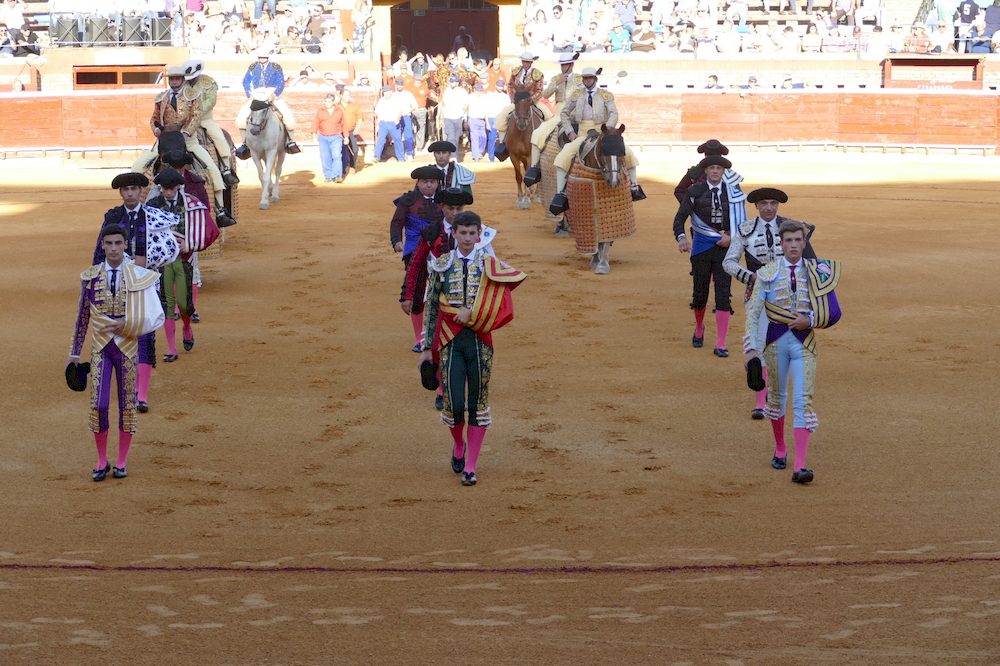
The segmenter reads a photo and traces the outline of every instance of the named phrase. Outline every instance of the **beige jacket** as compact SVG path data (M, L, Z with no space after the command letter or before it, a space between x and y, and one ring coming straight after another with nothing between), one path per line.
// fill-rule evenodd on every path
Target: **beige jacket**
M561 119L563 130L568 133L574 131L573 124L579 125L584 118L584 111L588 104L588 97L586 89L582 86L573 90L561 111ZM618 122L618 114L614 100L614 95L605 89L597 88L593 94L593 122L598 126L605 123L609 126L615 126Z

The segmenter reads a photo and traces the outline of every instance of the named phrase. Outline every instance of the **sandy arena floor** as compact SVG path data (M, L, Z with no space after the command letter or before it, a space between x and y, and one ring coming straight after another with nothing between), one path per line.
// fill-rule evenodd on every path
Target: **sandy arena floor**
M778 184L792 197L781 213L817 224L816 251L844 262L842 323L819 334L818 411L821 423L809 455L817 481L803 488L770 467L771 429L748 418L752 402L737 353L725 361L691 347L689 263L671 241L672 188L693 155L642 156L647 201L637 206L639 233L614 245L611 275L599 276L533 211L515 210L510 166L480 167L474 209L499 230L496 251L531 277L516 293L517 319L498 334L492 395L496 424L486 440L477 488L463 488L448 466L450 438L418 380L407 321L396 303L402 267L386 241L391 199L409 187L409 164L372 166L340 186L322 184L314 151L287 165L280 204L258 211L256 176L244 167L243 217L227 238L224 258L206 264L195 350L173 365L159 364L124 481L90 482L94 446L86 426L87 394L70 393L62 381L81 270L87 267L103 211L119 201L108 185L116 170L41 162L0 163L4 398L0 500L0 664L656 663L735 664L1000 664L1000 450L995 444L1000 361L996 228L1000 161L983 158L761 153L733 156L746 188ZM728 347L739 350L744 315L739 304Z

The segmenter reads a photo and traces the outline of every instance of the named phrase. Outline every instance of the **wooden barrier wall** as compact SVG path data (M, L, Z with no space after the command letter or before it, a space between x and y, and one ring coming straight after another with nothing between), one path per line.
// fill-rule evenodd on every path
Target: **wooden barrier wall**
M634 143L697 143L712 135L736 143L808 143L975 146L997 146L1000 141L1000 97L988 94L962 93L935 94L883 92L859 93L725 93L693 92L617 94L620 123L627 125L626 137ZM101 147L135 148L153 142L149 124L154 92L56 95L30 94L3 96L4 123L0 124L0 151L25 148L78 149ZM322 104L323 91L288 91L282 98L291 105L299 127L298 137L307 142L312 138L312 119ZM240 93L221 93L214 116L222 127L234 131L233 119L246 98ZM354 93L365 114L359 133L367 140L372 139L374 90Z

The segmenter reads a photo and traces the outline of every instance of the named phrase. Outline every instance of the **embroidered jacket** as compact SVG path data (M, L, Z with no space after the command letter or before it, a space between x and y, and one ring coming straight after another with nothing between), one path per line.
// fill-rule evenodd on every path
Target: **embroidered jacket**
M732 238L723 265L724 270L744 284L748 284L752 275L763 266L783 256L783 252L778 234L781 223L789 219L778 215L769 223L758 217L750 218L741 223ZM802 256L807 259L815 259L816 255L808 240L815 227L807 224L807 243ZM745 254L746 269L739 265L740 259Z
M519 65L512 71L508 81L508 93L512 102L514 101L514 96L519 90L524 89L531 94L532 102L537 103L543 95L544 74L536 68L532 67L525 73L523 67ZM521 82L523 77L524 83Z
M284 90L285 78L281 66L276 63L269 63L262 65L258 62L254 62L248 68L243 79L243 85L247 98L251 97L252 90L258 88L273 88L276 97L280 96Z
M138 352L138 337L153 331L163 323L164 316L157 292L159 273L136 266L129 258L120 265L121 274L119 284L115 294L111 293L109 278L103 261L90 267L81 274L81 292L70 355L79 358L89 326L92 330L92 347L95 354L113 341L126 356L134 357ZM118 333L112 333L101 329L120 320L124 320L124 328Z
M151 129L165 131L180 131L190 135L196 132L200 127L202 114L200 93L188 86L184 86L178 91L176 101L177 107L175 111L170 101L174 91L169 88L158 95L154 101L154 108L150 121Z
M587 89L581 85L572 90L562 109L560 115L564 133L575 132L574 125L578 128L583 118L584 107L590 107L589 103L591 96L593 101L592 114L592 122L599 127L602 123L612 127L618 125L618 114L613 93L603 88L596 88L589 96Z
M583 87L582 78L580 74L571 72L568 76L561 72L551 79L542 94L543 98L552 99L554 95L554 100L557 105L562 105L577 87Z

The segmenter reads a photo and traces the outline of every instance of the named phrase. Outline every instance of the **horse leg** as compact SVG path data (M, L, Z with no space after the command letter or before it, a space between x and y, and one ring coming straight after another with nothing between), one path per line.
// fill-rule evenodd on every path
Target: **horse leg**
M600 242L598 245L598 250L595 256L597 260L596 264L593 268L593 272L596 274L608 274L610 270L609 260L610 244L609 242Z
M285 151L279 147L276 154L273 170L273 183L271 193L271 200L277 202L280 197L280 178L284 160L286 155Z
M523 203L524 192L523 177L523 166L520 159L512 159L517 187L516 208L524 208Z
M259 154L253 150L252 154L252 158L257 169L258 173L259 181L261 184L261 197L259 205L259 208L264 209L269 208L269 202L268 198L269 188L269 178L265 178L264 165Z

